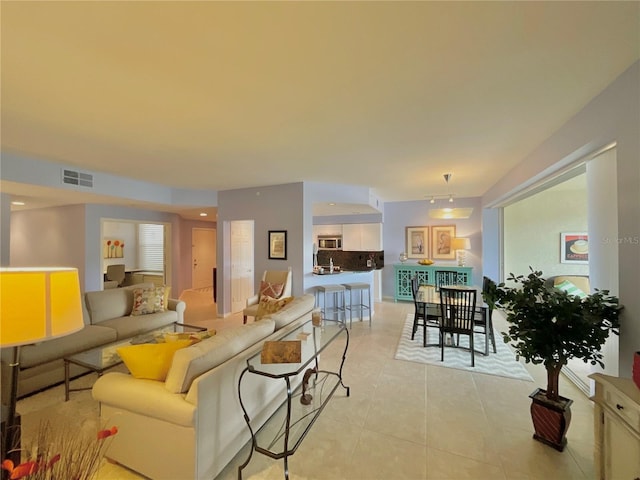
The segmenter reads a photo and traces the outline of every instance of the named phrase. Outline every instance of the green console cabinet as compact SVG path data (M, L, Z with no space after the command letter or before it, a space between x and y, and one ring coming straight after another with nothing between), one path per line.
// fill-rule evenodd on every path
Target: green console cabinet
M411 289L411 280L416 273L420 284L435 284L435 271L440 270L457 272L460 284L471 285L472 279L472 267L447 266L441 265L433 265L425 266L417 264L402 263L394 265L395 277L395 301L413 301Z

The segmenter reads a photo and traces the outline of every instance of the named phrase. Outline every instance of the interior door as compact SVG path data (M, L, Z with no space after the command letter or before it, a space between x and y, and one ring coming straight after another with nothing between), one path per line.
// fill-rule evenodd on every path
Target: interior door
M216 230L204 228L192 228L192 288L195 289L213 287L213 270L216 266Z
M250 297L254 294L254 223L251 219L244 221L232 221L230 230L231 236L231 308L233 313L238 312L243 310L246 304L246 299Z

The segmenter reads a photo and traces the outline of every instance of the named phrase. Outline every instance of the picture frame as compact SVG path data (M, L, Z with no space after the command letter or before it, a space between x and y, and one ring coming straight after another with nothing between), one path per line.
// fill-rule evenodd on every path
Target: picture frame
M428 258L429 252L429 226L408 226L406 229L406 248L407 258L425 259Z
M287 231L281 230L269 230L268 232L269 242L268 246L269 250L268 258L271 259L287 260Z
M560 235L560 262L568 264L589 264L588 243L588 234L585 232L562 232Z
M441 226L431 226L431 260L456 260L456 252L452 247L452 241L456 234L456 225L445 225Z

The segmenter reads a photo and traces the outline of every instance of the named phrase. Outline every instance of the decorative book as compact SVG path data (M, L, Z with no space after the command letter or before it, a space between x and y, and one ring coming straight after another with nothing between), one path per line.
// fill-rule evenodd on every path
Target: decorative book
M301 340L294 340L292 341L268 341L264 342L261 354L261 361L263 364L282 363L301 363Z

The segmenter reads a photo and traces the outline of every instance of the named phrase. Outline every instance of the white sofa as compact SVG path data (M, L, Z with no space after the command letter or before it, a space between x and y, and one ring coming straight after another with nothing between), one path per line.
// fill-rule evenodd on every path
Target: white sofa
M264 341L276 339L311 318L311 312L314 306L314 295L307 294L296 298L282 309L256 322L218 332L215 336L176 352L165 382L132 378L129 374L110 372L98 379L93 388L93 398L100 402L101 422L117 426L118 432L106 453L107 458L151 478L173 480L214 479L250 438L238 397L238 381L249 357L260 352ZM243 398L254 429L259 428L286 398L284 381L255 375L245 375L242 385ZM301 380L299 375L292 383L297 386Z
M153 287L153 283L144 283L122 288L87 292L82 295L83 310L85 327L80 331L67 336L32 345L23 346L20 350L20 367L18 387L18 397L23 396L64 381L64 357L69 355L123 339L130 338L173 323L177 321L182 322L186 303L173 299L169 299L166 311L145 315L131 316L133 305L133 289ZM9 386L11 373L12 349L2 349L1 356L2 383ZM69 369L72 377L88 372L85 368L72 364ZM10 389L2 389L2 397L5 402Z

